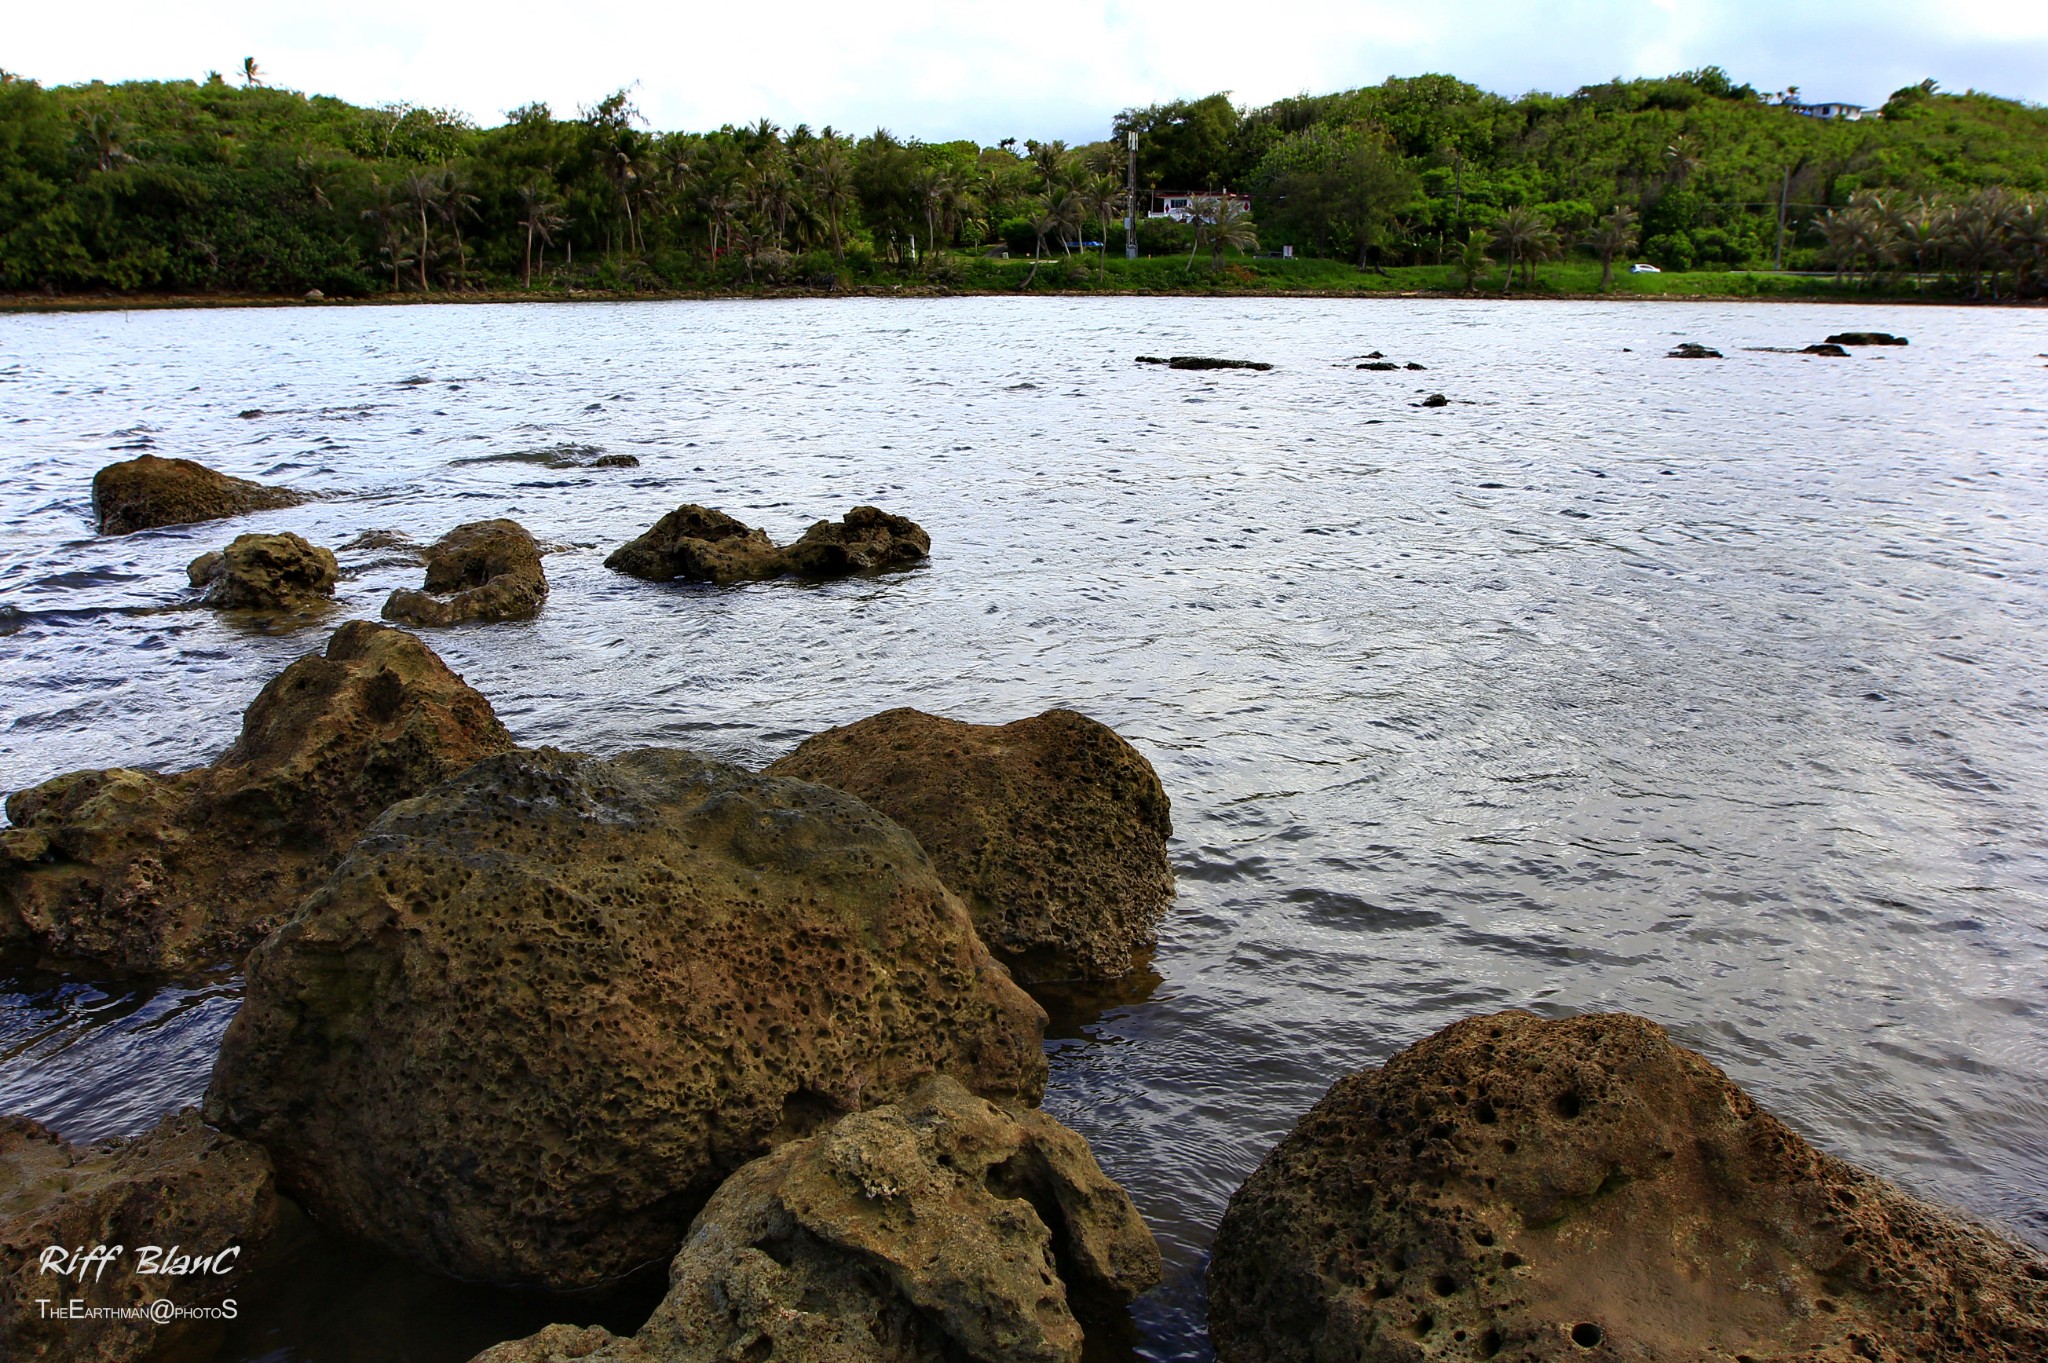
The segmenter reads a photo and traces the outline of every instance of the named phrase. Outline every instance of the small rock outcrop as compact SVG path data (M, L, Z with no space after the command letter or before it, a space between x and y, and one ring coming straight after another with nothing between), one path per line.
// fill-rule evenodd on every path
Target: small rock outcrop
M382 609L383 618L418 625L446 625L470 621L491 622L527 619L537 614L548 592L538 544L522 526L508 518L461 524L425 550L424 590L399 589L391 593Z
M606 560L607 568L649 581L683 580L724 584L773 578L783 571L780 553L764 531L749 526L718 510L688 503L664 515L650 530L614 551Z
M1838 333L1825 338L1828 344L1844 346L1905 346L1909 344L1908 338L1881 332L1859 332Z
M1171 833L1169 801L1150 762L1108 727L1070 710L1057 709L1006 725L976 725L905 709L893 710L814 736L768 768L767 773L833 786L880 810L914 834L949 887L966 901L980 934L1026 981L1115 978L1133 969L1138 954L1149 949L1175 890L1165 842Z
M212 1308L233 1295L262 1242L276 1227L279 1209L269 1160L259 1148L209 1130L189 1108L136 1138L79 1148L25 1117L0 1117L0 1355L12 1363L106 1363L172 1356L206 1356L192 1350L220 1327L207 1321L46 1317L37 1303L81 1302L86 1308L144 1308L161 1297L188 1308ZM108 1260L42 1262L47 1249L90 1251L99 1246L122 1251ZM146 1258L144 1246L162 1251L154 1260Z
M545 1363L564 1356L599 1363L816 1363L826 1359L880 1363L1080 1363L1087 1316L1124 1305L1161 1280L1160 1251L1126 1194L1102 1172L1081 1137L1041 1112L1007 1112L940 1076L896 1104L864 1110L741 1168L711 1197L670 1268L670 1292L636 1336L621 1340L600 1329L561 1326L487 1350L472 1363Z
M1848 357L1848 352L1841 344L1831 342L1811 344L1800 349L1799 353L1831 357Z
M70 773L9 796L5 808L13 826L0 831L0 940L27 940L57 955L90 958L123 971L176 971L233 958L266 932L379 812L513 742L484 700L414 636L360 620L340 627L322 652L302 657L269 683L246 710L239 738L212 767L168 774L118 768Z
M224 475L195 461L147 455L101 468L93 480L92 501L100 533L118 535L156 527L199 522L300 504L308 499L303 493Z
M1693 359L1720 359L1725 357L1717 350L1699 343L1685 342L1676 346L1667 354L1666 358Z
M613 552L606 560L607 568L650 581L696 581L727 584L793 575L821 578L909 566L929 556L930 536L913 521L870 506L856 507L839 522L817 521L800 539L785 548L776 547L765 533L714 509L689 503L663 516L649 531Z
M854 508L839 522L821 520L813 524L800 539L782 551L784 571L807 577L833 577L909 566L930 556L930 537L915 522L868 505Z
M2048 1256L1930 1205L1813 1147L1758 1106L1707 1060L1675 1045L1656 1024L1621 1013L1552 1020L1511 1012L1461 1021L1371 1069L1341 1079L1239 1189L1222 1220L1209 1276L1210 1329L1221 1363L1307 1363L1315 1359L1428 1360L1765 1360L2021 1363L2048 1357Z
M1171 357L1137 356L1137 362L1142 364L1161 365L1177 370L1206 370L1235 369L1261 371L1269 371L1274 367L1271 363L1232 359L1197 356L1175 356Z
M985 1095L1035 1103L1044 1085L1043 1012L1009 979L908 833L851 797L813 785L762 776L676 750L648 749L600 760L542 749L491 757L425 795L389 809L327 881L248 957L246 1002L227 1031L207 1099L208 1117L270 1150L284 1191L344 1230L464 1278L572 1289L604 1282L674 1253L692 1214L739 1165L848 1111L901 1098L931 1073L949 1073Z
M1397 362L1382 360L1359 363L1354 367L1359 370L1376 371L1383 372L1400 370L1401 366Z
M1425 408L1440 408L1449 406L1449 400L1444 394L1436 393L1425 397L1418 405Z
M188 567L188 577L193 587L205 587L204 604L221 609L290 612L318 606L331 599L339 579L339 567L334 553L287 531L279 534L248 534L237 537L227 549L200 555Z

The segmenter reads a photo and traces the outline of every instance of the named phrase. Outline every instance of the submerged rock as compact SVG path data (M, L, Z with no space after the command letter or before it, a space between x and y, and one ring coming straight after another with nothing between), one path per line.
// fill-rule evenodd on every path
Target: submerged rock
M221 1327L201 1321L46 1316L36 1302L81 1302L87 1309L139 1309L163 1297L189 1309L216 1307L239 1286L259 1244L275 1230L279 1212L270 1163L259 1148L207 1129L189 1108L136 1138L77 1148L26 1117L0 1117L0 1356L16 1363L90 1363L208 1355L207 1344ZM55 1261L42 1273L46 1249L87 1252L100 1245L118 1251L110 1261Z
M1449 405L1449 399L1440 392L1426 397L1418 404L1423 408L1441 408Z
M155 527L199 522L299 504L307 500L306 494L225 475L193 461L145 454L134 459L106 466L94 476L92 498L100 533L118 535Z
M10 795L5 805L12 827L0 831L0 940L28 940L55 954L95 959L122 971L173 971L231 959L268 930L376 814L485 756L513 745L487 703L412 635L359 620L340 627L322 652L302 657L269 683L245 712L240 737L212 767L170 774L124 769L77 771Z
M496 519L460 525L425 550L425 590L398 589L390 594L382 611L384 618L418 625L444 625L468 621L494 622L530 618L538 612L548 592L537 543L523 527L510 519Z
M1909 344L1908 338L1881 332L1845 332L1826 337L1826 343L1843 346L1905 346Z
M1007 1112L940 1076L897 1103L860 1112L740 1168L707 1203L670 1268L670 1291L643 1328L630 1340L565 1325L485 1351L473 1363L543 1363L559 1356L596 1363L808 1363L829 1359L878 1363L1080 1363L1086 1316L1126 1304L1161 1279L1158 1247L1123 1190L1102 1172L1081 1137L1041 1112Z
M871 506L856 507L837 523L821 520L813 524L800 539L783 550L782 557L786 572L812 577L829 577L908 566L929 556L930 538L925 531L909 518L893 515Z
M1171 357L1139 356L1136 362L1148 364L1162 364L1175 370L1204 370L1235 369L1269 371L1274 367L1272 363L1199 356L1175 356Z
M1667 354L1666 358L1695 359L1720 359L1725 357L1717 350L1699 343L1685 342L1678 345Z
M798 541L778 549L763 532L714 509L689 503L663 516L649 531L615 551L606 560L607 568L651 581L685 580L726 584L794 575L822 578L908 566L929 556L930 538L914 521L867 506L856 507L839 522L817 521Z
M675 1251L691 1216L738 1166L848 1110L893 1101L941 1071L988 1096L1035 1102L1045 1082L1041 1012L991 957L911 836L879 814L836 790L753 774L680 751L649 749L601 760L541 749L489 758L431 792L387 810L330 878L248 958L246 1001L227 1032L207 1098L209 1117L270 1149L285 1191L344 1230L464 1278L572 1289L604 1282Z
M203 603L221 609L292 611L318 605L331 598L339 578L339 566L331 550L314 545L294 533L250 534L238 536L226 550L210 552L192 560L187 575L193 586L207 588Z
M607 568L648 581L702 581L722 584L771 578L783 572L780 553L763 530L750 527L718 510L688 503L664 515L651 529L613 552L606 560Z
M1402 367L1398 363L1391 361L1380 360L1356 364L1355 368L1361 370L1385 372L1398 370Z
M914 833L946 884L966 901L981 936L1027 980L1102 979L1124 975L1155 942L1155 930L1175 892L1165 843L1171 831L1169 801L1150 763L1111 729L1074 711L1059 709L1002 726L967 724L905 708L893 710L812 737L766 770L770 774L826 784L856 796Z
M1841 344L1830 342L1809 345L1802 348L1799 353L1833 357L1848 357L1848 352Z
M1512 1011L1457 1023L1372 1069L1341 1079L1235 1194L1222 1222L1209 1275L1211 1333L1222 1363L1513 1358L1539 1363L1595 1357L1678 1363L1701 1359L1924 1360L2025 1363L2048 1356L2048 1257L1924 1202L1813 1147L1760 1108L1708 1061L1674 1045L1657 1025L1625 1014L1550 1020Z

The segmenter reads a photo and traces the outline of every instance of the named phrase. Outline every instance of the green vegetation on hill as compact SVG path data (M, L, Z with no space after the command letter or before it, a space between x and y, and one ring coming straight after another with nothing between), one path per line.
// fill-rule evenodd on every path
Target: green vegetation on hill
M758 124L698 132L651 132L622 92L568 119L532 104L483 129L448 111L400 105L371 109L263 86L251 65L242 83L143 82L51 88L0 72L0 291L370 295L475 290L653 290L838 286L913 281L960 287L1153 287L1176 270L1186 286L1354 288L1652 288L1615 270L1633 258L1700 274L1654 287L1723 292L1758 268L1832 272L1836 288L2010 296L2048 285L2048 110L1983 94L1908 87L1860 122L1810 118L1710 69L1509 100L1440 74L1241 111L1221 95L1126 111L1103 143L941 144ZM1068 254L1082 240L1121 255L1126 132L1138 132L1141 211L1154 190L1249 192L1252 210L1209 198L1203 222L1141 221L1135 266ZM996 268L985 253L1002 246L1033 261ZM1251 261L1287 248L1317 264Z

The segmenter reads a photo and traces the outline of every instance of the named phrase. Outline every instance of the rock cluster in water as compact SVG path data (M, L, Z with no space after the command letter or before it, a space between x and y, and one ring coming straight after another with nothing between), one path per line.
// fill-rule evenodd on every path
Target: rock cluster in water
M1221 1363L1518 1359L1535 1363L1592 1358L1644 1360L1972 1360L1976 1363L2030 1363L2048 1356L2048 1257L1933 1207L1814 1148L1759 1107L1705 1059L1674 1045L1657 1025L1629 1015L1592 1015L1552 1021L1515 1011L1458 1022L1373 1069L1339 1080L1233 1197L1218 1234L1209 1279L1211 1332Z
M1174 894L1166 843L1171 830L1169 801L1150 763L1112 730L1071 710L1057 709L1006 725L976 725L899 708L813 737L767 769L770 774L823 783L854 795L913 832L947 885L966 901L981 936L1028 981L1123 976L1154 943L1155 930Z
M207 1308L235 1294L252 1262L255 1246L273 1231L280 1211L269 1161L260 1149L209 1130L189 1108L136 1138L80 1149L24 1117L0 1117L0 1357L15 1363L96 1363L184 1356L216 1327L191 1319L154 1323L146 1316L50 1317L36 1303L80 1303L88 1310L140 1309L163 1297L187 1308ZM120 1251L105 1259L61 1259L42 1273L46 1250L87 1252L99 1247ZM163 1252L146 1258L145 1246ZM204 1269L189 1261L204 1256Z
M820 578L909 566L929 556L930 537L914 522L870 506L856 507L838 522L819 520L791 545L778 549L762 531L714 509L688 503L667 514L645 533L617 549L606 560L607 568L649 581L683 580L727 584L791 575Z
M237 537L225 550L208 552L191 561L187 575L193 587L205 587L204 604L221 609L286 612L316 607L331 599L339 579L339 566L333 553L289 532L274 534L246 534Z
M386 619L417 625L446 625L470 621L492 622L526 619L537 614L548 592L538 544L522 526L510 519L494 519L460 525L424 550L425 574L423 590L401 589L391 592L381 612Z
M940 1076L896 1103L859 1112L740 1168L707 1203L669 1269L669 1293L635 1337L620 1339L599 1328L556 1327L480 1354L474 1363L547 1363L569 1357L597 1363L820 1363L824 1360L886 1360L890 1363L1079 1363L1084 1342L1079 1314L1121 1307L1161 1280L1159 1249L1123 1190L1104 1175L1081 1138L1042 1112L1001 1109Z
M11 795L5 805L12 826L0 831L0 941L29 941L57 955L88 958L122 970L173 971L230 959L267 931L379 812L512 743L487 702L410 634L359 620L340 627L323 652L302 657L264 687L245 713L240 738L210 767L169 774L122 768L73 772Z
M92 487L92 501L100 533L118 535L151 528L205 521L300 504L308 499L303 493L224 475L194 461L146 455L104 467L95 476Z
M1667 358L1691 359L1719 359L1724 358L1721 352L1716 349L1699 343L1683 342L1668 352Z
M1044 1086L1043 1013L993 960L909 833L847 795L811 784L763 776L673 750L649 749L600 760L538 749L488 758L430 792L387 810L330 878L248 958L246 1000L225 1038L205 1108L211 1120L268 1148L285 1191L347 1231L465 1278L576 1289L605 1281L674 1251L692 1214L739 1165L840 1115L903 1097L928 1075L947 1072L979 1094L1034 1103Z
M1162 365L1175 370L1205 370L1236 369L1260 371L1269 371L1274 367L1271 363L1222 358L1197 356L1183 356L1163 357L1142 355L1135 358L1138 364Z

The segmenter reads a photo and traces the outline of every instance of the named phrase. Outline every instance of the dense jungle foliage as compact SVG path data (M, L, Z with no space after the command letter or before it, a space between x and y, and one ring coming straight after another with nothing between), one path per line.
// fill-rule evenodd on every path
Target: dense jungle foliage
M1141 213L1155 190L1239 192L1251 200L1208 198L1197 222L1141 221L1140 250L1217 271L1254 250L1341 261L1384 278L1389 268L1437 267L1465 287L1530 285L1545 260L1597 261L1605 288L1617 261L1649 259L1668 271L1831 270L1849 281L1906 278L1975 294L2039 291L2043 283L2048 110L1986 95L1910 86L1862 121L1822 120L1708 70L1507 99L1439 74L1242 110L1222 95L1125 111L1101 144L933 142L758 124L698 132L653 132L621 91L568 119L533 103L484 128L451 111L405 105L370 108L269 87L249 61L239 79L50 87L0 72L0 291L367 294L390 291L827 287L892 278L986 285L995 248L1056 262L1005 271L1019 285L1084 283L1080 242L1096 248L1100 281L1123 246L1126 133L1137 132Z

